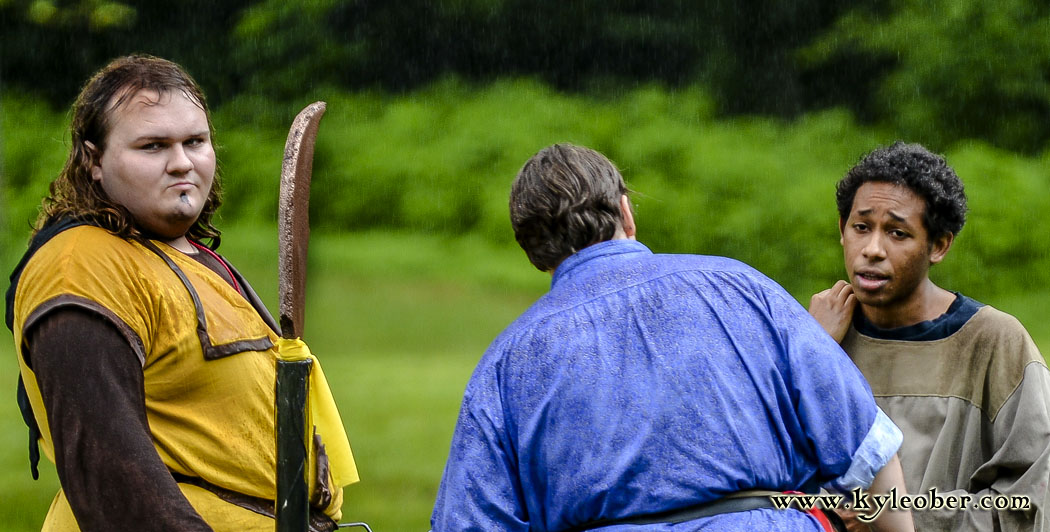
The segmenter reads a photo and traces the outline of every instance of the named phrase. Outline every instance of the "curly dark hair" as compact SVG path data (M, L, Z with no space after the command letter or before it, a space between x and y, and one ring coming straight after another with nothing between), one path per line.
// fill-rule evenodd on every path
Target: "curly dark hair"
M619 199L629 192L620 173L612 162L598 152L588 148L567 144L556 144L543 149L527 161L512 184L510 196L510 217L516 240L526 253L531 263L541 271L553 271L565 258L590 245L611 239L624 222Z
M853 206L853 200L858 189L866 182L887 182L906 187L924 199L923 223L931 242L947 234L957 235L966 223L967 201L963 184L953 169L948 166L943 156L935 154L918 144L910 144L898 141L890 146L876 149L865 156L838 182L836 189L837 207L841 221L847 219Z
M71 136L72 145L68 158L59 176L50 184L49 195L44 199L36 225L37 232L51 220L69 217L89 220L123 238L145 238L129 211L123 206L111 200L98 182L92 179L91 169L105 150L105 142L110 130L113 111L140 90L152 90L162 94L175 92L184 94L206 113L209 128L214 138L214 130L206 100L198 84L177 63L147 55L131 55L115 59L95 74L85 85L72 107ZM221 203L222 196L219 176L217 170L212 188L196 221L185 236L198 242L208 240L209 248L218 248L221 232L211 224L211 218ZM91 150L87 143L93 144L98 150Z

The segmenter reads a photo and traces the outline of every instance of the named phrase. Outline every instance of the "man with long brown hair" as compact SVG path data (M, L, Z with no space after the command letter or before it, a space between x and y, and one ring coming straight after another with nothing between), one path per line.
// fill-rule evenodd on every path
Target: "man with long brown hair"
M20 368L20 404L31 434L31 463L36 476L37 441L55 463L62 487L45 519L44 530L272 530L275 489L274 383L277 325L243 277L216 252L221 234L210 221L221 200L208 106L196 82L175 63L150 56L128 56L113 61L88 81L73 106L71 153L59 177L52 183L27 254L15 270L7 297L7 323L14 333ZM342 486L334 480L318 438L313 457L311 529L331 531L340 515ZM345 435L324 434L324 446L349 453ZM353 463L336 465L353 472L342 484L357 480Z

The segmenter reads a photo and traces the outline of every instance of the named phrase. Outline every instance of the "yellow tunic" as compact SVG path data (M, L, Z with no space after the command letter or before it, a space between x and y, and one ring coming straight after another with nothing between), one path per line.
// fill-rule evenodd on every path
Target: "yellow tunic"
M24 332L50 310L70 305L93 311L116 324L138 355L143 367L146 411L156 451L174 474L201 479L226 490L271 501L275 498L274 388L278 338L247 300L211 270L156 240L147 245L118 238L97 227L81 226L61 232L36 253L23 270L15 301L15 342L18 347L20 368L41 434L44 453L54 462L54 452L46 415L35 376L22 357ZM272 519L230 505L211 492L186 484L179 484L190 502L214 529L273 529ZM337 464L343 473L336 484L328 472L322 472L331 497L321 497L315 488L313 503L336 521L340 516L342 486L358 480L347 446L345 455L351 463ZM60 491L45 523L45 529L78 530ZM343 442L324 440L326 446L342 447L346 440L339 426Z

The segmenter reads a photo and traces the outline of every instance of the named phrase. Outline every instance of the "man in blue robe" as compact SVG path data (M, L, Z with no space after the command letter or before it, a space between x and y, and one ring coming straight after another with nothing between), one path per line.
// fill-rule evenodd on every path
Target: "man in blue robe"
M525 164L511 188L510 209L515 236L536 268L552 273L552 289L494 340L469 380L432 518L433 531L566 531L608 527L612 530L822 531L815 516L794 509L776 510L769 503L768 492L817 492L822 487L841 492L872 486L877 492L896 486L904 493L896 451L901 442L900 432L876 406L864 378L837 345L786 291L756 270L729 258L686 255L657 255L635 240L635 226L623 178L612 163L596 151L571 145L555 145L542 150ZM911 518L906 512L886 512L876 523L883 530L911 530ZM755 510L738 505L735 494L768 489Z

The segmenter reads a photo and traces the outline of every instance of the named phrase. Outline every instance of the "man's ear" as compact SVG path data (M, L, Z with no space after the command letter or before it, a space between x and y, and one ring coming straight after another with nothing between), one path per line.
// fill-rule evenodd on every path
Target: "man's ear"
M949 232L934 240L931 244L930 261L931 265L936 264L942 261L948 252L954 241L954 234Z
M846 221L845 219L840 217L839 220L840 244L844 246L844 230Z
M88 156L90 160L90 169L92 180L101 182L102 178L102 170L100 165L101 161L101 152L92 142L84 140L84 142L88 152Z
M628 196L625 194L620 197L620 205L623 221L622 225L625 236L629 239L635 239L636 233L636 228L630 203Z

